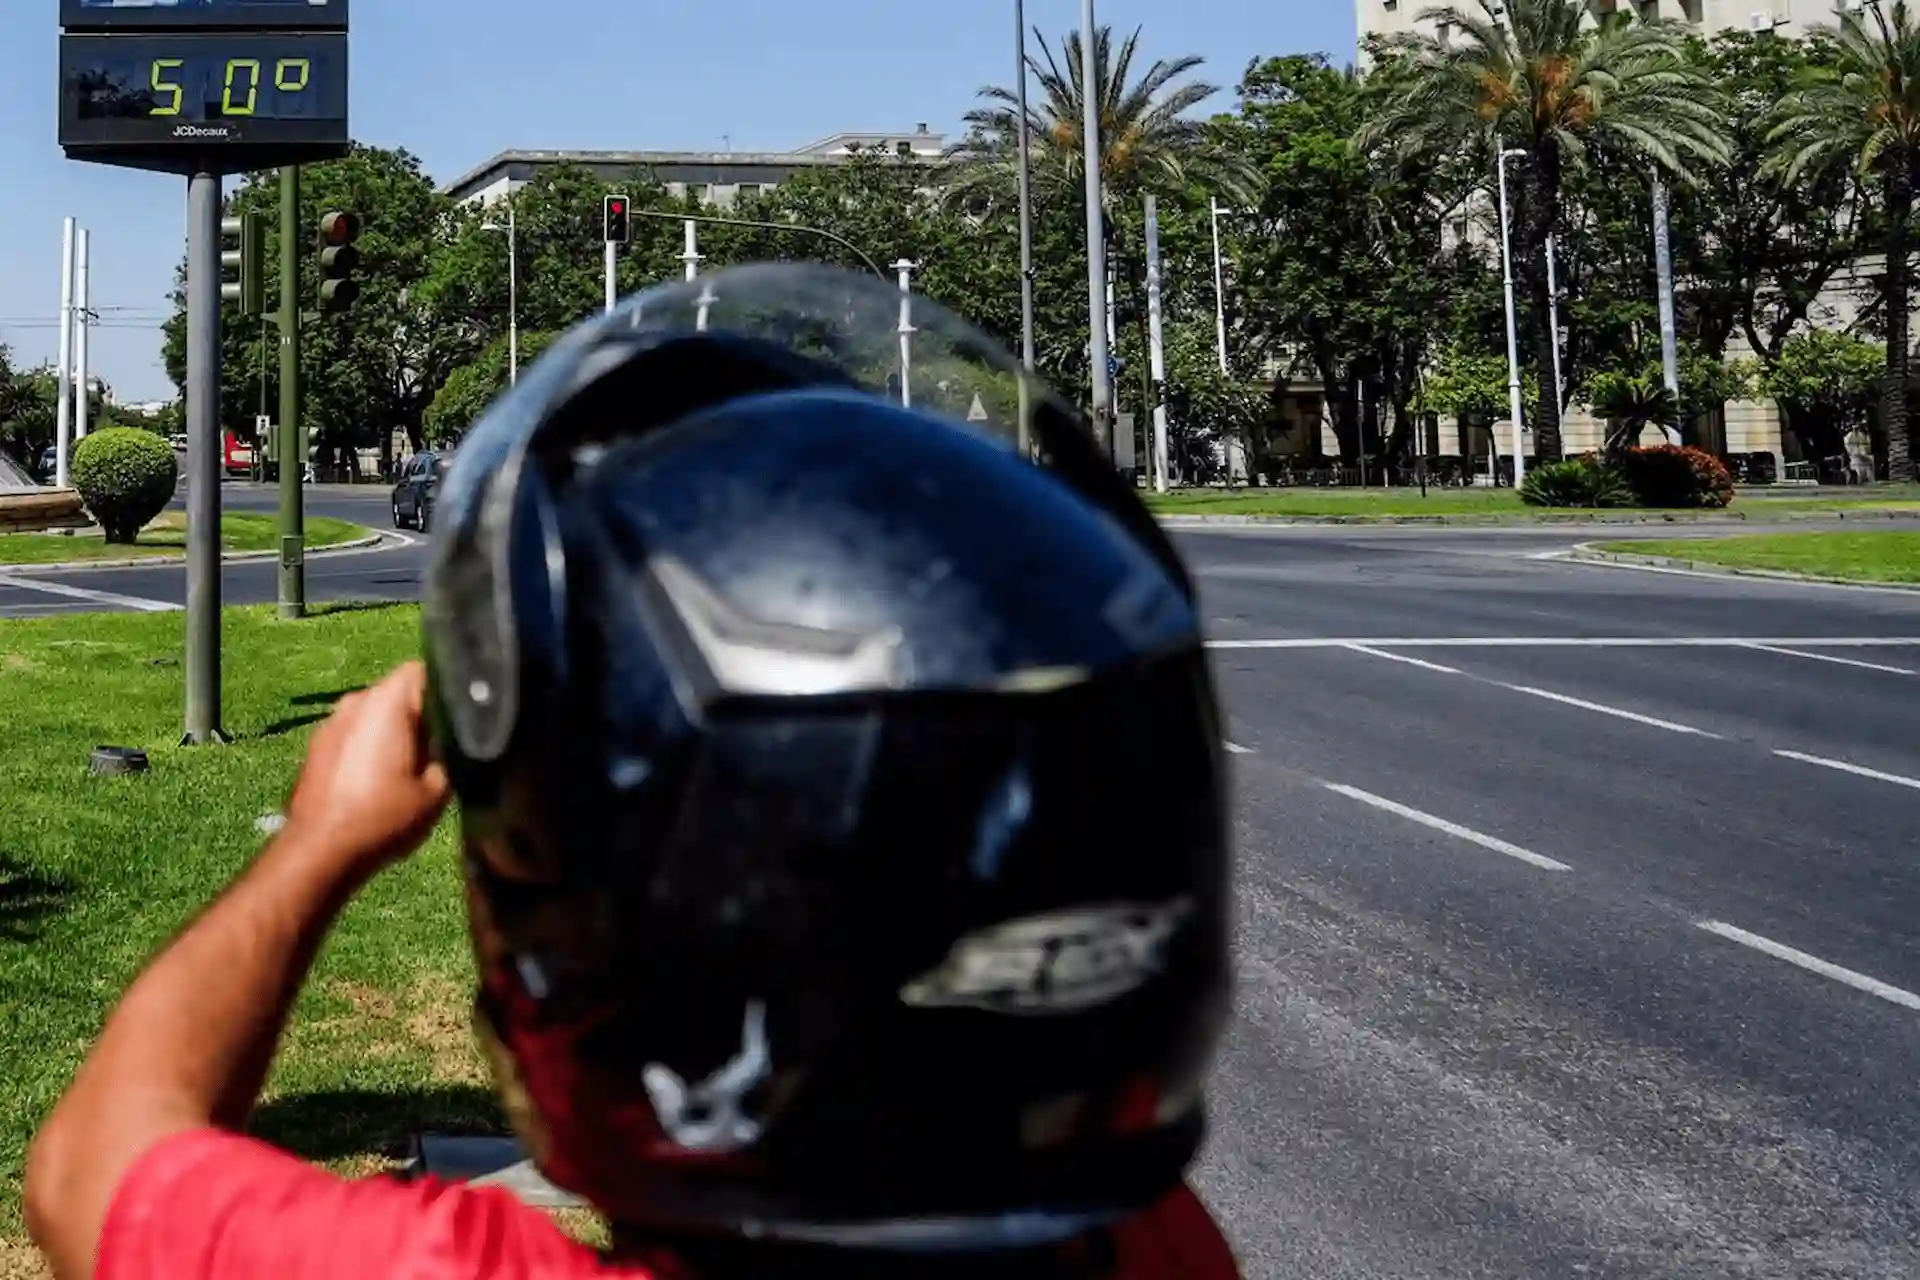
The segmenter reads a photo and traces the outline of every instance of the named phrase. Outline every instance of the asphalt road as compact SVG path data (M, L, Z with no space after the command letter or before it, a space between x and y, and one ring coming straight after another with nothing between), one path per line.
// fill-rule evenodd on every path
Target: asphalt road
M1583 567L1537 558L1590 534L1294 530L1185 536L1217 639L1218 672L1237 764L1240 849L1240 1014L1215 1087L1215 1126L1201 1180L1255 1277L1894 1277L1920 1274L1920 860L1920 596Z
M1920 1275L1920 621L1920 595L1580 566L1552 558L1594 531L1346 528L1183 531L1209 618L1237 774L1239 1012L1214 1086L1214 1131L1198 1178L1254 1277L1899 1277ZM312 595L416 597L424 547L408 542L310 563ZM178 568L34 574L39 583L167 604L183 598ZM315 490L313 510L383 524L385 490ZM272 599L272 565L228 566L227 600ZM0 612L110 604L0 585ZM272 495L228 486L229 504L271 504Z

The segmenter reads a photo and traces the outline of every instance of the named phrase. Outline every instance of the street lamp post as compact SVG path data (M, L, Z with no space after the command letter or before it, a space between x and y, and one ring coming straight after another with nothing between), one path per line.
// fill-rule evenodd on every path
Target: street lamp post
M1509 405L1512 424L1512 451L1514 463L1514 485L1517 490L1524 481L1525 465L1517 321L1506 164L1508 159L1527 156L1523 149L1506 149L1500 153L1497 165L1500 209L1509 379Z
M1032 233L1032 202L1027 92L1028 72L1025 38L1024 0L1015 0L1016 38L1018 68L1017 91L1017 107L1019 130L1017 150L1017 173L1019 189L1019 220L1021 267L1022 351L1023 366L1031 374L1036 362L1034 320L1034 279Z
M1024 0L1015 0L1017 71L1017 106L1018 120L1017 165L1021 267L1022 361L1024 372L1031 377L1036 367L1034 315L1034 289L1032 203L1027 91L1029 73L1025 39ZM1020 382L1018 437L1020 451L1023 456L1031 456L1029 390L1027 378Z
M1557 412L1564 412L1567 402L1562 367L1557 269L1557 239L1550 234L1546 244L1546 257L1548 278L1550 335L1553 349L1553 372L1555 387Z
M1110 459L1114 457L1115 441L1106 311L1107 272L1101 166L1101 142L1094 0L1082 0L1080 79L1083 113L1083 161L1086 207L1086 234L1088 255L1089 349L1093 416Z
M1215 287L1217 352L1220 370L1223 376L1230 376L1224 301L1224 277L1220 233L1220 221L1221 209L1217 198L1210 198L1213 270Z
M490 221L481 228L486 231L505 232L508 244L510 309L509 322L510 358L510 385L517 385L518 355L519 349L517 315L517 227L514 208L510 198L507 205L507 219L504 225Z
M919 264L903 257L892 264L897 272L900 295L900 309L897 329L900 355L900 394L902 407L911 407L911 342L914 329L911 319L911 273Z

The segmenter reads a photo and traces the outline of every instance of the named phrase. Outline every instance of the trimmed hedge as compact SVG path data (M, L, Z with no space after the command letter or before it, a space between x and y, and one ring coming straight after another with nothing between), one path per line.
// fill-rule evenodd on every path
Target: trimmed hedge
M139 530L163 511L175 493L179 473L174 453L166 439L146 430L115 427L91 433L76 445L71 464L72 481L110 544L134 544Z

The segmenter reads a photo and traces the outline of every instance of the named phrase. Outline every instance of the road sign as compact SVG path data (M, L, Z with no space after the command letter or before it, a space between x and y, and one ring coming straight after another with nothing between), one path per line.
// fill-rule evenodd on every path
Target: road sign
M989 417L980 394L976 393L973 397L966 419L969 422L984 422L989 421Z

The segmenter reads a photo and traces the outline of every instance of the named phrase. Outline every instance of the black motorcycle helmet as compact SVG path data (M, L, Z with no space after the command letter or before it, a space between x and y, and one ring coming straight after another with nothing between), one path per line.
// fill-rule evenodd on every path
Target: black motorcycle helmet
M1075 417L992 342L937 306L848 272L780 264L739 269L647 292L554 345L472 429L445 484L425 600L430 723L461 803L470 920L481 979L477 1020L511 1118L543 1173L628 1227L685 1234L935 1251L997 1250L1070 1238L1153 1202L1175 1187L1203 1137L1202 1085L1228 1006L1229 852L1218 714L1191 586L1169 542Z

